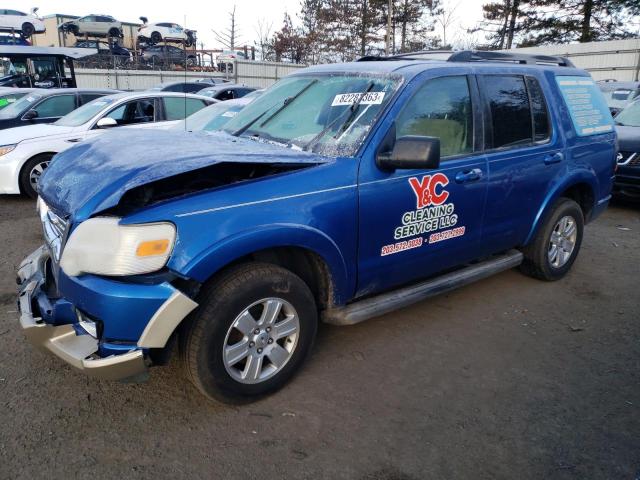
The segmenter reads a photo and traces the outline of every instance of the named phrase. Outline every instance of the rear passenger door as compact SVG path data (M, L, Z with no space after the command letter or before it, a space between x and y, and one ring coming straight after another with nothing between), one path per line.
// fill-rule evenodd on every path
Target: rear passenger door
M553 128L551 107L543 91L544 76L493 74L478 76L481 94L485 109L485 144L488 163L489 179L483 238L482 244L486 247L485 253L492 253L517 246L524 242L547 193L566 162L563 152L564 141L560 131Z
M410 135L439 137L441 145L441 163L438 169L398 169L390 171L379 168L375 161L375 153L367 153L362 160L359 177L359 211L358 296L391 288L416 279L430 276L478 257L481 250L480 244L482 221L487 185L487 172L486 161L479 147L481 121L477 86L473 77L465 74L426 79L406 91L396 104L402 105L400 112L391 111L388 117L395 120L388 130L386 138L396 139Z

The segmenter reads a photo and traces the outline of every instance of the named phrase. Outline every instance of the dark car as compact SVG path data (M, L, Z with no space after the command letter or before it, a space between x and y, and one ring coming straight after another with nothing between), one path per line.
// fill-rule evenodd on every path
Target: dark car
M155 91L166 91L173 92L190 93L194 93L199 92L208 87L209 85L205 83L192 81L193 82L169 82L160 84L153 87L148 90Z
M219 84L219 85L208 87L199 92L200 95L207 96L222 101L240 98L256 90L255 88L234 84Z
M202 78L195 80L195 81L199 83L206 83L210 85L219 85L225 83L231 83L231 81L227 79L218 77L204 77L206 78Z
M24 38L20 36L4 35L0 35L0 45L10 45L27 46L31 46L30 42Z
M606 100L612 115L614 116L620 112L628 103L632 101L640 95L640 81L628 81L628 82L612 80L604 80L597 83Z
M0 110L0 130L20 126L42 123L51 123L86 103L103 96L117 93L117 90L99 89L88 89L65 88L61 89L39 89L26 95Z
M618 196L625 197L636 200L640 200L640 98L627 105L614 119L618 136L619 151L617 155L617 166L616 175L614 183L614 193Z
M129 58L131 56L131 52L127 49L115 42L111 46L106 42L99 41L93 40L88 40L86 41L80 41L75 44L75 48L88 48L97 49L99 55L111 55Z
M196 55L188 52L178 47L167 45L155 45L148 47L142 52L141 57L142 60L153 66L158 65L178 64L195 65L197 61Z

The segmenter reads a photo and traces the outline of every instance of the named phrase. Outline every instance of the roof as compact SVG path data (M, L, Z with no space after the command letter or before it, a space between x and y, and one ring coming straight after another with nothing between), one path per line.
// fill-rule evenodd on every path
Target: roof
M97 49L87 48L52 47L19 46L13 45L0 45L0 55L13 56L22 56L43 55L52 56L50 55L60 56L77 59L96 54L98 53Z
M34 92L40 95L46 96L50 96L55 94L66 93L103 93L108 95L117 93L121 92L118 90L102 88L49 88L46 89L42 88L35 88L33 89L14 89L25 91L29 90ZM0 94L4 94L8 92L1 92Z
M146 90L144 91L126 92L114 93L108 97L118 100L123 99L128 99L143 98L151 96L158 97L169 97L192 98L196 98L208 101L209 102L216 101L209 97L199 95L190 93L175 92L155 91Z

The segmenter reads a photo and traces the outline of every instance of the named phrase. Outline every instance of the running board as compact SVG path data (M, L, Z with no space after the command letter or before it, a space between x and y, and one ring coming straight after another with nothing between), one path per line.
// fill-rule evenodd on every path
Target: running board
M523 259L522 253L517 250L511 250L503 254L494 256L489 259L479 263L470 265L458 270L428 280L423 282L355 302L345 306L326 310L322 315L322 320L326 323L343 326L352 325L376 317L436 295L449 291L495 274L515 267L521 264Z

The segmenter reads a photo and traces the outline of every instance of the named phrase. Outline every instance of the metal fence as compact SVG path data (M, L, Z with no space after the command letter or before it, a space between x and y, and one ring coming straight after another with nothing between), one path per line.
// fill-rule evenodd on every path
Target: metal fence
M176 61L157 62L143 62L138 60L134 63L129 59L109 55L105 56L96 55L82 62L76 62L75 70L78 87L91 88L113 88L123 90L141 90L149 88L160 83L176 81L189 81L205 77L210 78L224 78L236 83L258 88L266 88L281 78L305 66L282 63L236 60L232 63L228 63L222 68L203 67L196 64L187 64Z
M640 80L640 38L633 39L561 45L521 48L514 50L523 53L530 53L552 55L559 55L567 57L578 67L589 71L595 80L614 79L621 81L627 81Z

